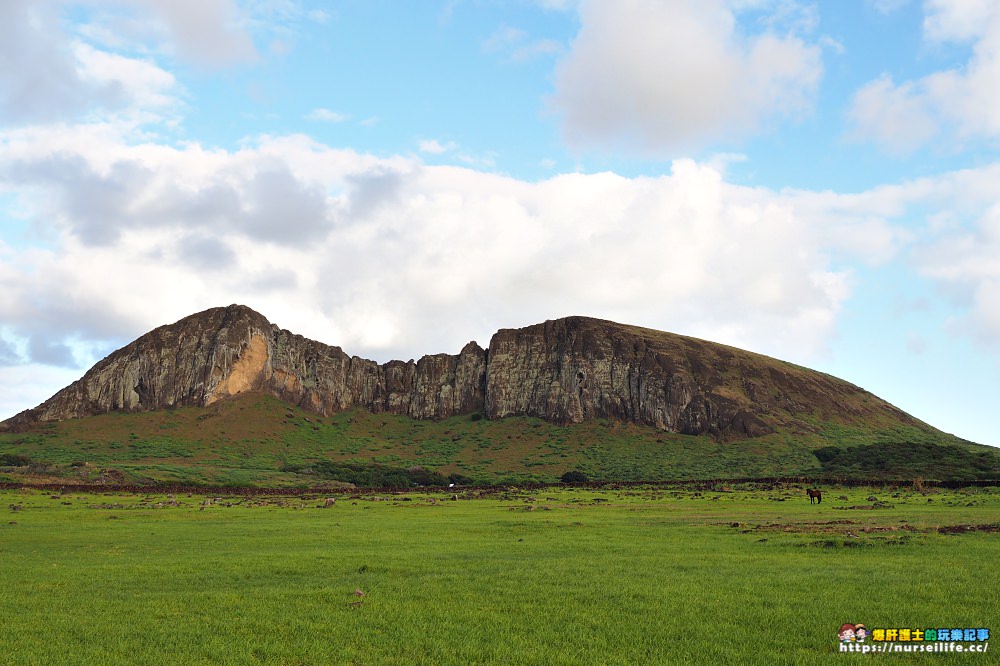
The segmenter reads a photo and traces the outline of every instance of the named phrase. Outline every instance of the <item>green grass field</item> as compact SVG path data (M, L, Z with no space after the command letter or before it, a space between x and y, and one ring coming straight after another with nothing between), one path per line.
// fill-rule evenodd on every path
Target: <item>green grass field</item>
M462 490L454 502L449 494L336 494L336 506L322 508L324 496L206 497L156 494L55 494L32 489L0 491L0 590L0 662L7 664L741 664L902 663L991 663L991 655L839 655L836 634L842 622L863 622L870 628L984 627L1000 631L1000 591L994 570L1000 551L1000 488L915 491L909 488L824 488L824 503L810 506L801 487L713 487L604 489Z

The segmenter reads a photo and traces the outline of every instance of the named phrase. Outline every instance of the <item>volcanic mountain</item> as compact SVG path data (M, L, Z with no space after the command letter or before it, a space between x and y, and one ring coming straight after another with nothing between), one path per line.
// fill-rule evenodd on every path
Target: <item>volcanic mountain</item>
M463 414L480 414L491 421L513 416L534 416L560 425L603 419L652 427L664 432L709 436L720 441L754 438L774 433L809 433L822 424L937 431L861 388L831 376L765 356L685 336L584 317L568 317L518 329L496 331L486 349L471 341L457 355L437 354L406 362L376 363L281 329L247 306L213 308L153 330L97 363L80 379L42 403L1 423L0 429L22 431L36 424L114 412L148 412L186 406L204 407L249 392L264 393L324 417L350 409L435 420Z

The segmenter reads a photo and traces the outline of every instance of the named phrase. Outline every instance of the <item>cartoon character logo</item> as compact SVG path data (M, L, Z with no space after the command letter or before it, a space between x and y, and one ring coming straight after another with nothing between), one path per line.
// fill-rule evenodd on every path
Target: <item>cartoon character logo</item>
M858 642L864 642L866 638L871 634L867 629L864 624L859 623L856 624L854 629L855 635L855 640Z
M843 643L847 643L855 641L855 625L848 623L844 623L841 627L838 634L839 639Z

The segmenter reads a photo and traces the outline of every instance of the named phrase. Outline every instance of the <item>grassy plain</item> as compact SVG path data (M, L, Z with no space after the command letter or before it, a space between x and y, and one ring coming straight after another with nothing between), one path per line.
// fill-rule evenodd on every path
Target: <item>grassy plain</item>
M801 487L732 486L461 490L456 501L447 493L333 495L337 505L322 509L325 495L208 497L196 495L56 493L30 489L0 491L0 590L0 662L11 664L801 664L884 662L901 663L988 663L991 655L838 655L836 633L843 622L864 622L869 628L984 627L1000 631L1000 591L994 570L1000 551L1000 490L993 488L915 491L909 488L826 488L822 505L808 505Z

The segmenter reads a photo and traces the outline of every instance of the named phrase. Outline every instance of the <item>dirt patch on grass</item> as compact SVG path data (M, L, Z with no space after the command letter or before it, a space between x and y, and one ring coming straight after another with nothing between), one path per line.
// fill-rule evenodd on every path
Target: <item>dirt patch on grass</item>
M979 525L963 524L944 526L938 528L938 532L944 534L961 534L973 532L982 532L995 533L1000 532L1000 523L995 523L991 524L985 524Z
M839 548L847 548L870 547L876 544L866 541L839 540L828 539L824 540L816 541L800 544L801 547Z
M861 524L854 521L845 519L840 520L821 522L787 523L774 523L759 525L746 531L772 531L790 533L814 533L819 534L824 533L841 532L844 525L856 525Z
M916 527L908 524L903 524L898 526L874 526L861 528L857 531L864 533L879 533L903 531L912 532L918 531Z
M716 523L722 525L737 528L744 534L781 534L823 537L819 540L796 544L796 545L829 548L834 548L885 545L901 545L910 542L914 534L921 531L912 525L904 523L897 525L867 525L862 522L846 519L841 520L794 523L773 523L751 526L741 523ZM758 541L765 542L767 537Z
M889 537L883 536L867 537L859 537L858 535L848 534L846 539L825 539L798 544L798 546L803 547L840 548L859 548L889 546L904 546L916 543L911 535L902 535Z

